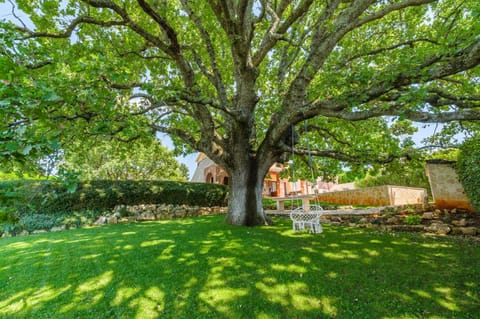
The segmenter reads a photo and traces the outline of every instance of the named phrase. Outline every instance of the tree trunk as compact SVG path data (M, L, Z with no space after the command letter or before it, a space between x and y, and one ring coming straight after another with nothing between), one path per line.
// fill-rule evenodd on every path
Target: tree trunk
M231 172L231 178L228 214L226 220L229 224L236 225L247 226L266 225L271 224L271 220L264 213L262 201L263 181L265 173L260 170L255 159L250 159L249 161L245 161Z

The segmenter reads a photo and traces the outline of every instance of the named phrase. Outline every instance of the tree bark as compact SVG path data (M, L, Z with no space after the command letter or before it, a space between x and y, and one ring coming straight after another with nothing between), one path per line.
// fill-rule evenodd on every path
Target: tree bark
M262 203L263 181L266 174L259 169L256 159L250 159L239 162L236 168L231 173L230 193L229 202L228 213L226 218L226 222L233 225L249 226L266 225L271 224L271 221L265 214Z

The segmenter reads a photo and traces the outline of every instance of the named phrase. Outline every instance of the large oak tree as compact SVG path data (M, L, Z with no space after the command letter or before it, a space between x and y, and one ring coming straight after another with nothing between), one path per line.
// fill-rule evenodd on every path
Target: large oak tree
M267 223L261 200L263 179L273 162L285 162L292 153L305 154L309 151L302 147L309 138L310 154L348 162L387 161L400 154L399 140L395 133L404 121L429 122L470 121L480 119L480 3L476 0L216 0L113 0L51 1L17 0L11 14L16 17L20 8L30 19L3 24L1 70L11 75L2 83L3 130L4 154L29 154L52 139L67 135L89 136L108 133L126 141L152 131L170 134L181 152L196 150L204 153L227 171L231 178L228 222L238 225L255 225ZM25 144L11 143L11 139L24 140Z

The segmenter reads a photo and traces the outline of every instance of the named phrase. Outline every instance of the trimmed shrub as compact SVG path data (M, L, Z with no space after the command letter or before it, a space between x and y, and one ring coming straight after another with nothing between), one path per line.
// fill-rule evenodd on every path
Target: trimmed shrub
M456 167L457 173L471 204L473 205L475 209L480 211L480 134L478 134L473 137L465 141L460 148L460 151Z
M22 184L22 190L16 192L24 194L13 201L20 214L31 212L44 213L50 213L87 210L111 210L117 205L166 204L212 207L213 206L226 206L228 188L222 185L201 183L192 183L165 181L101 181L81 182L74 192L70 192L62 183L53 181L46 181L39 183Z
M41 198L41 194L36 193L41 191L41 185L46 181L30 180L16 180L14 181L0 181L0 211L5 211L15 219L18 219L18 214L28 211L34 206L33 203Z
M20 180L16 180L14 181L0 181L0 206L5 207L10 207L14 206L19 202L24 201L26 193L25 190L25 184L32 184L32 181ZM30 186L26 188L31 188Z

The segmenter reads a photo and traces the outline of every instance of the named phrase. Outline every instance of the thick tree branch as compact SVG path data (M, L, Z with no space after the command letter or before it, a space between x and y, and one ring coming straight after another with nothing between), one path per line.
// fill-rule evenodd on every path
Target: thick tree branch
M427 57L425 60L418 68L409 70L408 73L398 73L392 80L388 81L377 82L367 89L360 92L350 92L349 96L338 102L324 99L314 102L306 107L297 111L297 115L311 117L317 115L325 115L332 112L340 112L352 106L346 100L355 100L358 105L368 103L380 98L383 95L395 89L401 90L408 86L419 82L424 83L444 78L465 70L475 67L480 64L480 37L474 43L450 56L435 56ZM465 116L475 116L473 114L459 116L462 118ZM389 112L393 111L389 108ZM360 99L356 97L363 97Z
M380 158L373 156L367 156L364 154L361 156L349 154L348 153L336 150L311 150L294 147L293 154L306 156L311 155L311 156L329 158L337 160L344 162L361 164L374 163L381 163L385 164L393 161L396 157L392 155L384 158ZM288 152L292 153L292 147L284 144L282 147L282 150L287 153Z
M139 82L123 83L114 83L109 79L105 76L103 75L99 78L107 84L109 88L121 90L127 90L135 88L139 88L146 83Z
M267 1L266 8L267 12L269 13L272 19L272 23L269 29L266 34L265 34L259 49L253 56L252 60L254 66L258 66L262 62L264 58L268 53L274 47L278 40L282 38L286 31L306 13L313 2L313 0L305 0L287 17L283 23L281 23L281 18Z
M177 34L173 28L169 25L167 21L158 14L146 1L142 0L136 0L145 13L147 13L164 31L170 42L169 48L172 52L177 54L180 53L180 45L177 38Z
M440 43L434 40L433 40L426 38L421 38L417 39L414 39L401 42L387 47L383 47L367 52L353 55L353 56L345 60L342 64L337 67L340 68L345 66L351 62L357 59L370 56L374 56L383 53L407 46L412 47L416 44L420 42L426 42L437 45L440 45Z
M358 27L365 24L379 19L383 17L392 12L401 10L408 7L414 6L418 6L434 2L437 0L407 0L405 1L391 4L380 10L372 14L357 20L354 27Z
M171 112L167 111L168 107L164 102L158 102L151 96L147 94L143 93L136 93L129 96L128 100L130 101L139 100L140 102L139 110L129 113L133 116L143 115L156 110L161 110L162 116L165 116L165 114L171 114Z
M448 93L437 88L429 88L428 91L434 94L435 97L442 98L449 102L449 103L454 104L458 106L462 106L458 104L460 103L469 103L464 106L467 107L480 107L480 95L472 95L468 96L462 95L461 96Z
M161 50L169 55L173 57L173 53L168 45L158 37L148 32L134 21L133 21L129 15L124 9L117 5L111 0L80 0L93 7L98 8L102 8L109 9L113 11L119 15L123 20L122 25L127 26L143 38L156 46Z
M289 111L289 108L297 108L299 104L303 104L306 102L298 97L300 96L304 97L307 89L314 77L318 72L335 46L348 32L365 24L379 19L392 12L397 11L412 6L418 6L427 3L433 2L435 0L407 0L403 2L391 4L371 15L361 18L362 15L374 1L370 0L359 0L353 2L348 8L344 10L332 21L333 25L330 32L324 27L319 26L314 35L309 55L305 63L295 79L290 86L288 94L284 104L285 111Z
M215 87L220 100L223 105L228 105L228 100L226 90L218 64L217 58L214 46L211 38L209 34L199 18L193 11L188 4L187 0L181 0L183 6L187 13L195 24L201 35L206 46L208 54L210 60L210 64L213 72L213 76L207 76ZM203 65L199 60L198 62L199 66ZM199 59L199 55L195 54L196 58ZM208 74L208 72L205 72L203 73Z
M329 130L325 128L317 126L317 125L308 124L305 128L306 131L310 132L314 131L324 137L325 140L332 139L339 144L349 147L352 147L352 144L347 141L343 140L338 136Z
M234 23L232 19L233 13L228 1L222 0L214 1L216 0L208 0L209 3L217 19L222 27L226 33L230 38L235 35L235 27Z
M387 164L392 162L396 159L406 158L407 160L411 159L413 153L432 146L426 146L428 147L423 147L399 154L391 154L380 156L377 154L369 154L361 153L361 155L350 154L342 151L336 150L311 150L300 148L295 147L293 151L296 155L329 158L352 164ZM281 148L286 152L292 152L292 148L285 145Z
M47 61L36 62L38 63L30 64L26 65L25 67L30 70L34 70L39 69L48 65L51 65L53 62L49 60L45 60Z
M57 38L69 38L77 26L83 23L91 24L106 27L120 26L125 25L125 21L110 20L112 21L101 21L89 16L79 16L70 22L70 23L63 32L58 33L40 32L36 32L29 29L25 27L18 27L17 25L17 30L30 34L25 38L36 38L40 37Z
M409 108L402 105L395 104L388 108L380 107L372 108L365 111L341 111L341 112L325 110L321 112L322 116L338 118L350 121L358 121L383 116L402 116L415 122L432 123L442 123L456 121L467 121L480 120L480 110L464 110L444 112L439 112L437 113L413 110L407 109Z
M115 48L121 58L129 55L133 55L142 58L140 59L151 60L155 59L166 60L172 60L171 56L165 55L145 55L141 53L143 53L150 49L150 47L147 42L146 44L139 49L137 50L124 51L122 52L116 48Z

